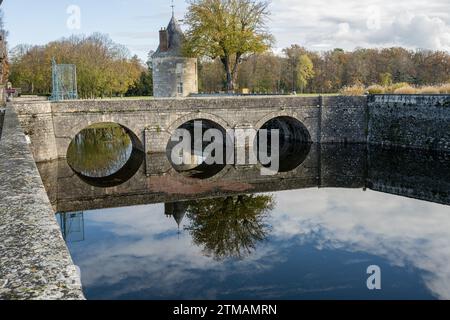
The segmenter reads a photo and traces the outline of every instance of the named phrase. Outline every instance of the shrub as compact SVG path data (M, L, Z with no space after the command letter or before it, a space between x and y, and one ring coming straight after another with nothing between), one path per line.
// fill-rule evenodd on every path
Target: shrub
M393 93L396 94L415 94L417 93L417 89L409 85L395 89Z
M370 94L384 94L386 90L386 88L382 86L378 85L372 85L367 88L367 92Z
M396 90L399 89L406 87L411 87L408 83L402 82L400 83L395 83L387 87L385 91L387 93L395 93Z
M446 83L448 84L444 84L439 87L439 92L442 94L450 94L450 83Z
M420 88L418 91L419 94L439 94L440 92L439 87L431 86L427 86Z
M340 92L341 95L350 96L360 96L365 94L366 90L364 86L362 85L357 84L352 86L347 86L341 89Z

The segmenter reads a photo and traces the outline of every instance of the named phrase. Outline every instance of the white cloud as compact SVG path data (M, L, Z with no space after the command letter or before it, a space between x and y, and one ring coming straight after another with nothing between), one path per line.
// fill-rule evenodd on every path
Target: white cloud
M88 243L78 247L78 262L82 268L83 283L91 287L97 285L112 288L109 294L115 297L151 289L163 296L178 295L187 298L194 292L202 291L202 298L213 299L218 296L217 287L205 292L192 286L202 286L199 277L213 274L216 279L226 282L235 275L264 273L287 259L282 248L298 245L305 242L319 249L336 249L356 253L366 253L382 258L394 266L414 268L432 294L443 299L450 299L450 222L449 207L437 204L369 191L342 189L314 189L280 192L276 194L276 207L268 221L272 227L270 237L275 241L263 242L254 253L242 261L232 264L220 263L203 255L202 248L195 246L187 231L177 236L175 222L171 219L165 219L163 205L154 205L104 210L94 213L87 213L86 219L98 227L94 230L108 230L112 237L99 238L94 242L95 234L87 234ZM284 288L268 288L264 293L275 295ZM240 290L258 290L243 286ZM182 287L186 282L191 284L188 288ZM349 263L356 263L353 258ZM317 290L325 289L317 286Z
M448 0L433 0L428 2L416 0L409 1L399 0L394 2L386 0L370 0L366 1L350 0L329 1L321 0L305 0L301 2L293 0L273 0L271 7L272 13L270 27L277 39L277 47L285 47L295 43L317 50L324 50L338 47L351 50L357 47L375 47L402 46L410 48L418 48L450 51L450 5Z

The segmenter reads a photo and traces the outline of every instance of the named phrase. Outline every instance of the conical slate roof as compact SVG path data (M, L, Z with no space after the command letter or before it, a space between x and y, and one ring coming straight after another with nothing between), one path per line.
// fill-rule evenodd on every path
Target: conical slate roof
M172 56L176 57L179 56L183 56L182 51L182 46L184 39L184 35L178 22L176 18L173 15L167 27L168 37L168 50L163 52L160 50L160 46L154 54L153 57L168 57Z
M175 202L173 203L166 203L165 206L165 212L166 216L172 216L179 227L180 227L184 217L185 217L187 208L187 203L185 202Z

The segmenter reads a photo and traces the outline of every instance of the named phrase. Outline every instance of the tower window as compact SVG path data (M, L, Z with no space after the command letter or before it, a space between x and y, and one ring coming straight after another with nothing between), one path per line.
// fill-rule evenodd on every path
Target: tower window
M183 72L183 64L181 63L177 63L176 68L176 73L178 74L182 74Z
M178 94L183 94L183 82L179 82L177 86L177 90Z

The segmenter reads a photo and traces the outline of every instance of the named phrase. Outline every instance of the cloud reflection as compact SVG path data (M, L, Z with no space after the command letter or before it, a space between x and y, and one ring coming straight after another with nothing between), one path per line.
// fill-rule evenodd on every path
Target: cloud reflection
M300 293L310 290L331 291L334 287L328 284L315 288L284 288L262 283L260 287L244 283L234 286L228 285L236 275L252 277L267 273L290 259L285 250L307 243L317 250L337 250L353 253L363 253L383 258L394 267L417 269L425 285L436 298L450 299L450 209L446 206L370 191L342 189L307 189L298 191L279 192L274 195L277 205L266 221L272 226L269 240L259 243L254 251L243 260L233 259L218 261L204 255L201 247L194 245L188 232L177 233L176 223L171 219L164 218L164 205L153 205L116 209L108 209L86 213L86 243L71 244L71 251L77 264L81 266L84 286L90 291L104 290L108 298L165 297L208 299L245 292L261 298L275 298L281 296L284 289ZM364 263L364 258L351 254L347 264ZM348 288L337 284L335 290ZM303 279L308 279L308 275L303 275Z

